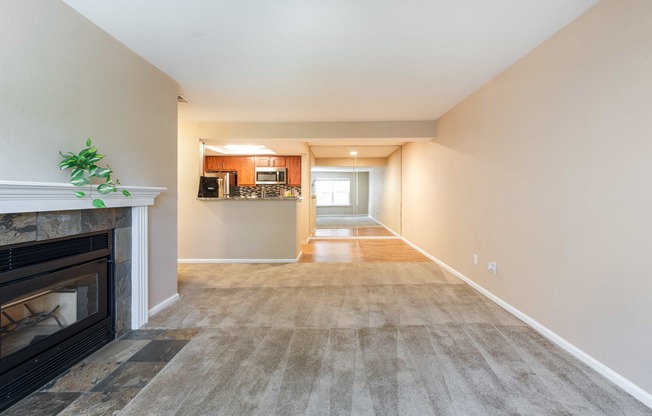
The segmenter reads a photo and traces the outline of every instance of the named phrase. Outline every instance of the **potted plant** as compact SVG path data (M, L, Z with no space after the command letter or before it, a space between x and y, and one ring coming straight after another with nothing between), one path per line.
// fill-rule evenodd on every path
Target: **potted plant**
M113 180L111 176L113 171L108 165L105 168L97 166L97 162L103 159L106 155L99 154L97 148L93 147L89 137L86 142L86 146L82 151L77 154L71 152L65 153L59 152L63 159L59 164L60 170L65 170L72 169L70 183L76 186L81 187L88 185L89 189L88 194L83 191L78 191L74 194L79 198L89 197L92 201L92 205L97 208L105 208L106 206L103 200L99 198L93 198L93 185L97 184L96 192L103 195L118 191L117 185L121 184L119 179ZM120 190L125 197L129 197L132 195L126 190Z

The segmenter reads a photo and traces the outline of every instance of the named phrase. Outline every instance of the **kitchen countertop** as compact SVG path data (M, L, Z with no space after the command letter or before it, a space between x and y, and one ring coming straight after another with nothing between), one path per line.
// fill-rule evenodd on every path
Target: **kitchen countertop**
M199 197L196 199L203 201L299 201L303 200L303 197L267 197L263 198L241 197L217 198L209 198Z

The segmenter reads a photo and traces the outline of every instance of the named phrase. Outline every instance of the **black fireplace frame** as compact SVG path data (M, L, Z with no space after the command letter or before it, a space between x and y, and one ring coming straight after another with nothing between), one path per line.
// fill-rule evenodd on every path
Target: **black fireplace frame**
M15 296L32 292L45 284L64 284L76 275L97 273L98 287L101 294L98 298L97 312L54 333L30 347L0 358L0 412L36 390L115 338L115 295L113 229L49 240L0 247L0 305Z

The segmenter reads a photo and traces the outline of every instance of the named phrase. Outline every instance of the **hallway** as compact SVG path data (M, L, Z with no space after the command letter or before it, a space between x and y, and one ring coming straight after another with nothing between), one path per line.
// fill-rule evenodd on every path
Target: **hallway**
M372 218L366 215L350 216L323 216L321 215L316 217L316 228L312 237L339 237L343 238L350 237L399 237Z

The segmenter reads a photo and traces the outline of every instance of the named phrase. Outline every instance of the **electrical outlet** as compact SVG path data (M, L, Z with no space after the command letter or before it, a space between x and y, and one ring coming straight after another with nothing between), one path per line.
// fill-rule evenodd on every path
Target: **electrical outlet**
M474 253L473 256L473 263L477 265L478 263L478 255Z
M497 267L495 262L489 262L488 265L488 271L493 274L496 274L497 272Z

